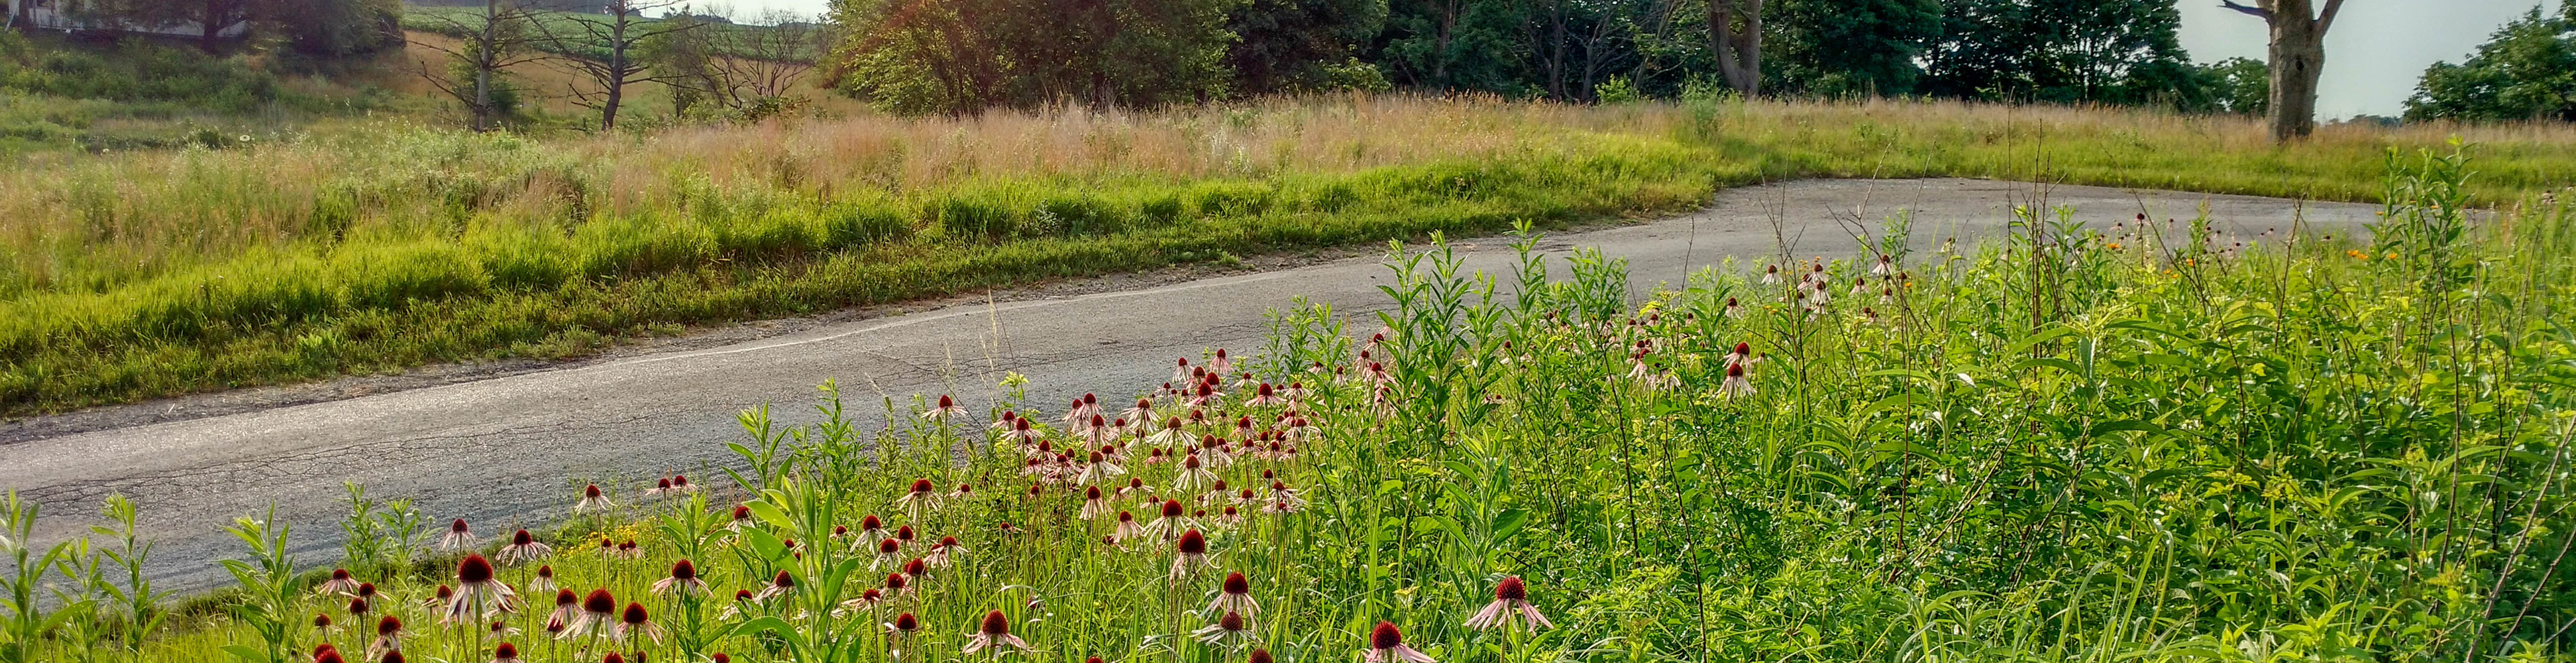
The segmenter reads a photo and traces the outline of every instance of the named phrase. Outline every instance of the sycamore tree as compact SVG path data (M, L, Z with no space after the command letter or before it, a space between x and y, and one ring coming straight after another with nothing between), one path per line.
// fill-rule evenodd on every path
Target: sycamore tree
M2414 95L2406 102L2406 119L2450 119L2476 121L2500 121L2534 119L2576 121L2576 2L2563 5L2557 14L2544 14L2537 5L2521 18L2507 23L2460 65L2440 61L2425 70Z

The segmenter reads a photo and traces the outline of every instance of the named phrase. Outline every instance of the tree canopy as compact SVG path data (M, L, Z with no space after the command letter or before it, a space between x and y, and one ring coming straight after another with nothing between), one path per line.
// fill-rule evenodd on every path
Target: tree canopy
M2461 64L2438 62L2425 71L2413 96L2406 103L2406 119L2448 119L2490 121L2535 119L2576 120L2576 3L2568 3L2556 14L2544 14L2537 5L2522 17L2506 24Z

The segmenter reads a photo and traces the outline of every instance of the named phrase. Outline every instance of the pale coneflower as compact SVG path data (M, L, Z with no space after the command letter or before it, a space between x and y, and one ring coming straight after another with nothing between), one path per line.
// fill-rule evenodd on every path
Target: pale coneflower
M554 573L550 565L541 565L532 579L528 582L527 589L532 592L543 592L556 590L557 586L554 580Z
M1075 483L1097 484L1124 474L1125 470L1103 451L1092 451L1089 455L1089 461L1074 479Z
M582 611L581 598L573 590L566 588L558 590L554 601L555 605L547 620L550 625L550 630L557 630L578 620Z
M1146 533L1142 525L1137 523L1132 512L1122 510L1118 512L1117 522L1111 539L1122 547L1129 542L1145 538Z
M368 650L369 657L378 657L390 652L399 652L403 643L403 623L397 616L385 615L379 619L377 626L377 638L373 641Z
M1207 558L1208 544L1204 534L1196 529L1190 529L1183 532L1175 543L1175 556L1172 564L1171 577L1175 579L1186 578L1199 568L1212 566L1213 562Z
M1239 647L1258 641L1245 617L1237 612L1228 611L1213 624L1202 628L1195 632L1197 638L1206 644L1229 647Z
M316 649L313 655L313 663L346 663L343 655L334 648L325 643Z
M690 560L682 559L674 563L668 575L652 584L651 590L656 596L675 593L682 597L704 597L709 590Z
M1761 280L1762 285L1776 285L1780 283L1781 279L1778 266L1774 265L1767 265L1765 273Z
M775 575L771 584L753 596L753 600L764 602L774 597L781 596L793 593L798 585L795 579L788 571L782 570Z
M329 580L319 585L316 589L316 595L341 594L346 595L354 592L359 584L348 570L343 568L333 570Z
M487 617L495 613L515 612L519 606L518 597L508 584L496 581L491 563L480 554L469 554L457 564L457 589L446 605L443 623L454 623L470 617Z
M1730 367L1749 365L1752 361L1751 349L1748 342L1739 342L1734 347L1724 358L1724 365Z
M1009 648L1017 648L1024 651L1031 650L1030 645L1020 638L1010 633L1008 619L1001 610L992 610L984 617L977 630L969 635L968 643L960 649L960 653L973 653L990 647L998 654Z
M518 651L516 646L507 642L502 642L495 647L493 657L489 663L519 663Z
M1207 613L1227 612L1248 615L1257 615L1260 607L1250 594L1248 578L1242 572L1231 572L1221 583L1221 591L1206 609Z
M905 494L895 500L906 509L915 520L919 520L925 511L935 508L938 497L934 484L929 479L916 479Z
M503 546L496 552L495 561L504 565L513 565L536 560L551 555L552 551L550 547L538 541L528 530L520 529L513 534L510 543Z
M453 588L446 584L439 584L433 596L421 602L424 610L431 612L437 612L445 610L453 595Z
M947 568L952 565L955 556L963 554L967 551L955 536L944 536L939 542L933 545L931 550L924 558L932 568Z
M1188 438L1188 434L1183 429L1183 421L1179 416L1167 417L1162 429L1153 433L1147 437L1147 443L1157 447L1169 447Z
M667 495L674 492L673 484L669 478L661 478L657 482L655 487L645 490L644 495L648 497L655 497Z
M1145 525L1142 534L1148 538L1167 539L1176 535L1179 530L1185 528L1185 512L1183 506L1176 500L1166 500L1160 506L1160 514L1157 518Z
M1246 404L1253 407L1264 407L1284 405L1287 401L1276 393L1275 387L1266 382L1258 384L1254 397L1248 400Z
M1078 513L1078 517L1085 520L1091 520L1109 512L1111 508L1098 486L1094 485L1085 487L1085 499Z
M1401 631L1391 622L1381 621L1372 631L1370 639L1370 648L1363 652L1363 659L1368 663L1391 663L1390 659L1412 663L1437 663L1435 659L1403 644Z
M573 511L577 514L586 513L612 508L614 504L594 482L585 486L582 497L576 504Z
M956 403L951 395L942 395L939 399L937 406L925 411L919 416L923 419L942 424L948 423L951 419L967 416L968 411Z
M1204 467L1199 453L1191 453L1182 460L1182 468L1173 481L1175 490L1189 492L1208 485L1215 480L1214 474Z
M1877 257L1876 265L1871 269L1870 274L1885 277L1893 271L1892 260L1890 256L1882 254Z
M1207 368L1212 373L1221 374L1232 370L1233 364L1225 349L1220 348L1215 351L1213 359Z
M1178 360L1170 382L1181 382L1186 381L1192 378L1192 371L1188 361L1185 357Z
M1744 364L1731 364L1726 367L1726 375L1720 386L1719 393L1722 397L1737 397L1748 396L1756 392L1747 378Z
M487 630L488 636L496 640L510 637L520 634L519 628L511 627L507 621L499 620L490 621Z
M1146 422L1151 420L1154 414L1152 401L1147 398L1139 398L1133 406L1122 411L1117 415L1125 421L1138 422Z
M441 552L454 552L474 547L477 542L463 518L453 519L450 530L437 544L436 549Z
M650 621L647 609L638 602L629 602L621 613L618 623L611 628L610 633L611 640L621 642L631 639L639 638L657 643L663 639L663 630Z
M1527 600L1525 584L1518 576L1504 577L1496 586L1494 592L1496 598L1464 623L1467 628L1479 630L1498 628L1511 629L1517 624L1533 630L1552 627L1552 623Z
M881 623L888 635L895 638L905 638L916 633L919 628L918 618L912 613L906 612L897 615L892 621Z
M1729 297L1726 302L1722 311L1723 315L1728 318L1742 318L1745 314L1745 309L1735 297Z
M893 538L885 538L880 541L876 548L875 554L871 563L871 569L882 569L900 563L901 557L902 542Z
M607 553L613 558L630 560L644 558L644 552L635 540L629 539L616 545L613 552Z
M326 613L316 613L311 623L317 632L317 637L327 637L329 630L333 623L332 618Z
M899 572L889 574L883 583L884 594L889 598L902 596L908 589L910 582L908 576Z
M558 637L564 639L591 637L610 634L618 619L617 608L613 594L605 588L593 589L579 604L580 613Z

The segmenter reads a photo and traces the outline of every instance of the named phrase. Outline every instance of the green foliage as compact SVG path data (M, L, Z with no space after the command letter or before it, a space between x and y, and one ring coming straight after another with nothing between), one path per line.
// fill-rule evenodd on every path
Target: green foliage
M380 52L403 47L405 40L402 30L404 7L399 0L268 0L270 21L283 31L289 46L300 53L328 59Z
M1259 94L1352 88L1368 90L1365 82L1356 82L1338 70L1359 64L1354 55L1383 30L1389 9L1388 0L1250 0L1229 11L1225 28L1238 38L1228 46L1223 64L1232 71L1235 93Z
M1781 90L1830 97L1861 96L1900 96L1913 93L1923 70L1918 60L1943 32L1942 5L1939 0L1778 0L1766 7L1767 27L1776 30L1770 41L1777 46L1765 52L1764 73Z
M1529 5L1515 0L1445 0L1437 2L1393 2L1376 59L1396 81L1408 87L1437 90L1469 90L1521 96L1545 83L1534 79L1524 64L1537 52L1524 31L1532 21Z
M2208 107L2185 109L2221 112L2260 117L2268 107L2269 87L2269 69L2264 62L2250 58L2236 57L2199 67L2203 88L2210 92Z
M837 90L898 114L962 114L990 108L1035 108L1058 103L1081 103L1095 106L1148 107L1208 100L1226 95L1229 75L1222 59L1235 36L1226 30L1227 13L1243 0L1109 0L1085 4L1029 0L941 0L905 3L834 0L832 18L849 31L831 62Z
M0 38L0 90L51 95L76 99L103 99L123 102L182 101L208 109L246 113L278 100L282 94L275 75L252 66L242 57L212 57L190 50L160 45L144 39L127 39L97 50L70 47L37 48L12 32Z
M2565 5L2556 15L2544 15L2537 5L2521 18L2507 23L2462 64L2438 62L2426 69L2413 96L2406 101L2406 119L2451 119L2473 121L2498 121L2536 119L2576 121L2576 5Z
M2178 42L2179 15L2172 0L1943 0L1943 34L1929 51L1922 91L1936 95L1974 99L2065 103L2155 104L2188 108L2205 105L2206 94Z

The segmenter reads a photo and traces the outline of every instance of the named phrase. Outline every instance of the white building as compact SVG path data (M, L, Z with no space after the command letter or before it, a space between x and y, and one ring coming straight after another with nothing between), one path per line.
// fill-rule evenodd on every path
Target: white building
M126 25L98 24L73 17L81 0L0 0L5 3L7 12L3 20L12 28L69 31L108 30L186 37L202 37L203 29L198 21L185 21L171 24L138 26ZM217 36L224 38L238 38L247 33L247 21L235 23L218 31Z

